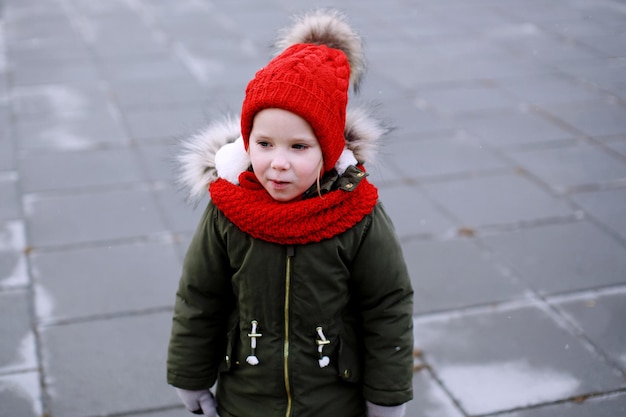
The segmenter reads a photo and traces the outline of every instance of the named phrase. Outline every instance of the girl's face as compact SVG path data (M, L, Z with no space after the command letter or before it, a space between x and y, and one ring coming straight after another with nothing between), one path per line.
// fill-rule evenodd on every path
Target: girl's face
M316 182L322 167L322 150L312 128L306 120L295 114L285 110L274 108L269 108L261 111L255 115L249 141L249 153L252 167L257 178L262 185L275 200L287 202L300 196Z

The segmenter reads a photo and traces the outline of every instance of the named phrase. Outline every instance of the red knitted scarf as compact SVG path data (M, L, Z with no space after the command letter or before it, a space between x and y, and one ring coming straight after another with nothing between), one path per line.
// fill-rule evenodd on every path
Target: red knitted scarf
M235 185L221 178L212 183L209 189L212 200L225 216L241 230L258 239L281 244L303 244L316 242L333 237L347 230L356 224L372 211L377 201L378 195L376 187L364 179L350 192L339 189L331 191L321 197L317 196L296 201L280 202L273 199L256 179L253 173L245 172L239 177L241 185Z

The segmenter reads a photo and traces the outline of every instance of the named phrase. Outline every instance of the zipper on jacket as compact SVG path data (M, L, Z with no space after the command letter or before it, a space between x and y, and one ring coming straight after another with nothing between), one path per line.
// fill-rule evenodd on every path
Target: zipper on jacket
M284 371L284 380L287 398L287 407L285 417L290 417L291 415L292 402L289 375L288 361L289 357L289 315L290 293L291 265L291 261L295 253L294 246L288 246L287 249L286 268L285 289L284 312L284 344L283 349Z

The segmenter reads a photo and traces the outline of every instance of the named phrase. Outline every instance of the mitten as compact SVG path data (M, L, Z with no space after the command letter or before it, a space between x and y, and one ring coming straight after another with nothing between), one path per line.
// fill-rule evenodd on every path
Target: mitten
M406 409L406 404L403 404L395 406L383 406L374 404L366 400L367 412L367 417L404 417Z
M194 414L201 414L210 417L218 417L216 409L217 404L212 394L208 389L195 391L176 388L176 391L186 408Z

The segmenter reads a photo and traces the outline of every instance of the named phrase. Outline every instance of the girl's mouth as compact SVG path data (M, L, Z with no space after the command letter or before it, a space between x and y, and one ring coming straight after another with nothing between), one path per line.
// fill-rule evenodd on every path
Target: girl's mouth
M274 189L283 189L287 187L290 183L288 182L272 180L269 181Z

